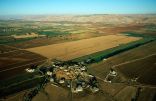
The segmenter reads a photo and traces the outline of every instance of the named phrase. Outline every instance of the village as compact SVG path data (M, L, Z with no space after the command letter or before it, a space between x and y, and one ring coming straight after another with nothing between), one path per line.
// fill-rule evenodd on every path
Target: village
M72 90L70 91L73 93L77 93L82 92L86 90L91 92L94 93L98 92L100 89L99 90L99 85L96 77L93 75L87 72L87 68L86 64L82 62L77 62L69 61L65 62L56 60L54 61L53 61L49 64L47 66L47 64L38 68L27 68L26 71L30 73L32 73L36 71L40 71L42 75L44 75L51 84L52 85L63 87L66 89Z

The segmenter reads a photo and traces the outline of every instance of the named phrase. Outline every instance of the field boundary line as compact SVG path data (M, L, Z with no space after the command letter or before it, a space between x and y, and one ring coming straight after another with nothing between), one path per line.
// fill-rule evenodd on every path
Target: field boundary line
M42 60L34 62L27 64L19 66L18 66L12 68L0 71L0 73L3 72L7 71L18 68L25 66L26 66L36 63L42 62L47 60L48 59L43 59L45 60ZM37 57L36 59L38 59Z
M113 68L126 64L130 63L141 60L145 59L149 57L154 56L156 55L156 53L152 53L154 54L151 54L141 58L139 58L132 60L121 63L113 66L111 67Z

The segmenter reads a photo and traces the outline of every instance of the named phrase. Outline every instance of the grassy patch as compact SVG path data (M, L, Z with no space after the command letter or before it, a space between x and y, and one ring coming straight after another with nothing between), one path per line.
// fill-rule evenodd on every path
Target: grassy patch
M39 34L46 35L51 37L59 35L63 35L70 34L68 32L64 32L56 31L41 31L37 33Z
M125 32L121 33L127 36L137 37L141 37L146 39L147 38L156 38L156 37L146 34L143 34L135 32Z
M15 39L6 39L8 38L4 39L6 38L2 39L1 37L0 42L0 44L14 44L27 41L34 39L36 38L29 38L19 39L13 40Z

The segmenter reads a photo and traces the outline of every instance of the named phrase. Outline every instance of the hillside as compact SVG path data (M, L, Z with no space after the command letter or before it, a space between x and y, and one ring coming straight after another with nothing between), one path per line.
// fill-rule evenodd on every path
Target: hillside
M97 23L114 24L139 24L139 23L143 24L148 23L152 23L156 24L156 16L155 14L151 15L153 14L145 15L138 15L140 14L132 15L119 15L103 14L95 14L93 15L35 15L31 16L33 15L23 16L9 16L11 17L1 16L0 19L3 20L16 20L33 21L46 21L63 22L74 22L87 23L85 22Z

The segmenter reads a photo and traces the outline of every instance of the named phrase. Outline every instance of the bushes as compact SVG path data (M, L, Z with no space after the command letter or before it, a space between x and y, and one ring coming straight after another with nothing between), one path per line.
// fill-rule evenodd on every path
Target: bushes
M54 36L61 35L70 34L68 32L64 32L56 31L41 31L37 33L49 36Z

